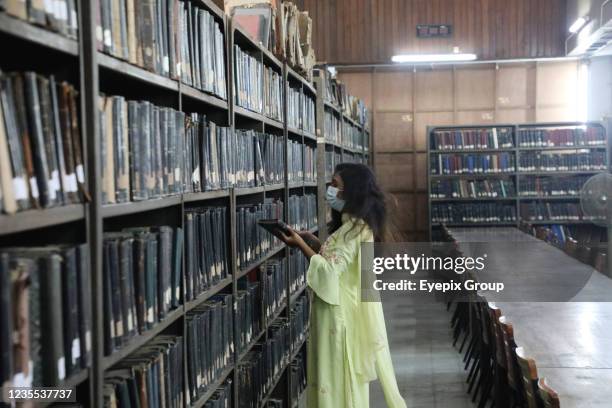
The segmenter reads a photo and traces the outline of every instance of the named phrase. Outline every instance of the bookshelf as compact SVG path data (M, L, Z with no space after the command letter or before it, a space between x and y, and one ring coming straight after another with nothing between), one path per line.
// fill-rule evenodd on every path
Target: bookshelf
M505 124L427 127L428 143L427 148L429 232L431 238L441 226L465 226L474 225L485 226L518 225L522 222L541 225L570 225L592 224L587 220L583 220L579 214L579 192L582 185L591 176L601 172L609 171L609 124L602 122L561 122L557 123ZM503 219L498 221L480 220L474 222L440 221L434 220L433 207L437 205L470 205L484 203L491 205L511 207L515 215L515 220ZM512 146L490 146L491 141L474 145L473 141L465 146L454 137L468 133L493 135L493 128L499 137L501 129L512 134ZM491 164L495 155L497 161L502 153L507 161L506 171L488 172L478 167L478 163ZM448 165L458 167L457 175L452 170L442 171L448 163L441 163L440 156L462 157L459 161L449 160ZM559 211L554 219L540 211L552 211ZM436 141L445 134L447 138L442 147ZM483 155L488 160L477 162L479 155ZM600 135L598 140L592 140L592 134ZM483 191L497 191L488 195ZM447 191L439 194L438 189ZM472 161L463 158L470 156Z
M314 74L314 82L317 92L316 106L315 110L317 127L316 132L317 152L318 196L324 198L327 187L331 182L331 174L335 165L344 162L355 162L372 165L371 153L372 139L369 126L359 122L348 115L345 108L341 105L341 101L335 102L330 94L329 87L332 79L325 64L315 67ZM318 215L319 235L323 240L326 238L329 219L329 208L324 200L318 200ZM335 132L326 123L326 117L333 117L338 127ZM355 139L360 145L352 145L347 141L351 140L349 133L351 128L355 133Z
M325 146L318 107L324 100L317 88L237 28L211 0L199 0L191 2L209 12L224 34L224 66L227 98L222 98L176 79L153 72L97 49L97 2L78 2L79 38L74 40L0 12L0 39L20 47L19 57L2 64L3 71L28 70L57 75L61 80L68 80L79 89L80 121L87 188L91 196L90 202L38 210L29 210L10 215L0 214L0 246L70 244L85 243L90 253L89 269L90 287L86 294L92 310L91 323L92 356L90 366L65 379L62 384L76 386L78 402L86 406L103 407L105 373L161 335L169 334L181 336L184 343L183 362L183 402L185 406L202 407L225 379L233 378L234 405L238 398L238 379L236 367L258 341L268 338L270 324L281 318L289 319L292 307L306 291L305 285L290 293L289 283L285 289L286 301L253 337L251 343L239 353L234 339L235 352L231 362L204 393L188 405L186 326L187 314L217 294L237 295L239 282L257 274L257 268L269 259L277 259L287 264L289 249L284 246L274 247L258 260L243 268L237 266L237 232L236 209L239 205L260 203L268 197L283 200L286 220L289 195L316 194L317 209L324 208L325 181L322 172ZM285 182L262 186L181 193L154 199L107 204L102 203L101 145L98 98L100 94L124 96L128 100L143 100L184 113L201 113L220 126L268 133L283 137L285 150L290 140L317 150L314 156L314 178L288 183L287 162L283 164ZM186 300L185 249L183 245L181 272L181 305L170 311L152 327L133 337L110 355L104 354L104 294L103 249L104 233L127 227L168 225L185 229L185 214L191 209L208 205L224 207L228 212L228 262L231 276L216 282L190 300ZM237 105L234 96L235 66L233 44L239 45L280 76L283 89L281 97L282 120ZM316 123L309 127L305 120L297 127L288 127L286 94L290 86L312 102L311 117ZM273 396L285 398L289 407L298 403L291 399L291 382L285 370L306 344L304 339L297 347L291 347L288 359L259 406ZM355 127L370 141L362 126L342 112L341 107L325 102L343 120ZM339 144L331 147L341 154L345 151L364 160L369 147L348 149ZM325 238L326 226L321 215L317 225L309 230ZM232 305L234 324L236 328L236 305ZM306 114L305 107L301 105L300 115Z

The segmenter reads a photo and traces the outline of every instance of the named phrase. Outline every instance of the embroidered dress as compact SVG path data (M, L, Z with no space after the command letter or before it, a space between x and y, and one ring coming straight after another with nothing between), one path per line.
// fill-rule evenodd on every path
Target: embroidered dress
M312 256L307 274L307 284L313 292L310 335L308 342L307 367L308 384L307 393L307 408L369 408L369 382L379 377L388 408L406 408L405 403L398 390L389 350L381 302L361 302L361 242L373 242L372 230L362 221L343 214L343 225L326 240L319 254Z

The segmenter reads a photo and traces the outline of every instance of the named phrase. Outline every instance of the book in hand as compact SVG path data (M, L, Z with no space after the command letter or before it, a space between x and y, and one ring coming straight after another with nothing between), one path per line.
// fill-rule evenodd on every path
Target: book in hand
M284 242L284 236L291 234L291 230L287 224L281 220L277 219L263 219L258 221L258 225L260 226Z

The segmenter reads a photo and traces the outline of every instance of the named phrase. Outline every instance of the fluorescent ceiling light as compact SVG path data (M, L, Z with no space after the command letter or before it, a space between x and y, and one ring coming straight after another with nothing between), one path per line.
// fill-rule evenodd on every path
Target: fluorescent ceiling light
M398 63L418 63L460 61L472 61L477 59L477 55L469 53L452 53L448 54L405 54L395 55L392 57L392 61Z
M572 33L576 33L580 31L586 23L588 18L584 17L579 17L569 28L569 32Z

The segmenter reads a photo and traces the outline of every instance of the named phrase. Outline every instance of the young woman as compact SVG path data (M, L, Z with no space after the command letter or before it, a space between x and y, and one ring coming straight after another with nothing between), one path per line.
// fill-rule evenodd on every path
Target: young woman
M331 234L322 246L312 234L292 231L285 239L288 245L300 248L310 261L306 282L314 293L312 304L311 322L307 368L308 381L307 408L369 408L369 382L379 378L384 392L387 405L391 408L406 408L405 403L398 390L389 350L381 302L361 302L361 243L383 240L386 211L383 194L377 185L373 174L367 166L359 164L341 164L336 167L331 185L327 191L326 198L332 210Z

